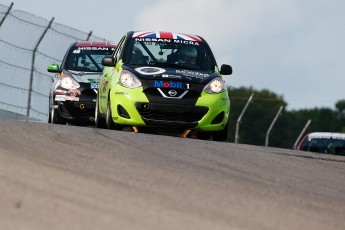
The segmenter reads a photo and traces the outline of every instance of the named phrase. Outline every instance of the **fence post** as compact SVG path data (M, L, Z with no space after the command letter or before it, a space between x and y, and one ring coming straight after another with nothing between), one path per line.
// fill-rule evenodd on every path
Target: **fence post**
M254 95L254 93L252 93L247 102L245 106L237 120L236 126L235 139L235 143L238 143L239 135L239 125L244 114L252 99Z
M309 119L306 124L304 128L302 130L295 142L294 145L294 147L292 148L296 149L296 147L299 141L306 130L310 124L311 123L311 119Z
M31 69L29 85L28 101L27 112L26 116L29 117L29 115L31 107L31 102L32 86L33 80L34 68L36 52L38 48L39 44L40 44L44 37L54 20L54 16L49 23L45 30L39 39L34 49L33 48L32 60Z
M0 28L1 26L10 12L12 8L14 3L12 2L7 11L5 14L5 15L2 19L0 23Z
M281 112L283 108L283 106L281 106L278 111L269 128L266 134L265 144L266 148L268 146L269 138L270 133L273 127Z
M92 34L92 31L90 31L86 40L89 41L90 38Z

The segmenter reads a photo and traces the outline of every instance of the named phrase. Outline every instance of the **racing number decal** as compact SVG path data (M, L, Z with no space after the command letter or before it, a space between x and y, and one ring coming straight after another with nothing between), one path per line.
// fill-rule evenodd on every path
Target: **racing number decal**
M106 87L108 83L108 82L109 81L106 80L102 81L101 85L100 90L102 93L105 93Z

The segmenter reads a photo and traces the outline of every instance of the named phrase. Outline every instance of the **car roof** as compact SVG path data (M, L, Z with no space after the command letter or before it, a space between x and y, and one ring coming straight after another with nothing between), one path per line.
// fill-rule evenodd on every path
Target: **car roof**
M182 33L173 32L169 31L131 31L130 34L132 33L133 34L132 37L137 38L149 38L166 39L185 40L193 41L198 42L204 42L204 39L201 37L197 35Z
M109 47L116 48L116 45L113 43L108 42L104 41L77 41L79 42L75 42L74 46L79 47Z
M308 138L324 138L341 139L345 139L345 133L341 133L327 132L312 132L314 133L310 133L306 136L308 136Z

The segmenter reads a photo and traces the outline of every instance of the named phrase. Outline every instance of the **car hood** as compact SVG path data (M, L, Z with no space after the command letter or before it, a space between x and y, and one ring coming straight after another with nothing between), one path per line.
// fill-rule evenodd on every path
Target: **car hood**
M156 67L148 66L140 67L131 65L127 65L123 64L123 69L131 72L141 79L150 80L148 79L157 80L169 80L189 82L196 83L207 83L212 79L220 76L218 72L210 70L190 70L186 69L168 68Z
M72 76L74 79L80 83L86 83L99 82L102 74L102 72L81 72L69 70L67 71L66 71L68 75Z

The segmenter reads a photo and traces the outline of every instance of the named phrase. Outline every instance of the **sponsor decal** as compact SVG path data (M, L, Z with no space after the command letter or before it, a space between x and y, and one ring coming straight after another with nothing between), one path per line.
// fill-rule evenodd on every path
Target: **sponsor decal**
M73 53L80 53L80 51L85 50L104 50L102 51L107 50L105 51L109 50L113 50L112 51L116 49L109 47L78 47L78 49L74 50Z
M55 101L66 101L66 95L56 95L55 97Z
M181 79L182 77L178 75L174 75L162 74L162 77L165 78Z
M141 67L134 69L141 74L146 75L150 75L161 74L165 72L166 70L161 68L153 67Z
M154 87L159 88L172 88L181 89L182 87L182 82L172 81L161 81L155 80L154 83Z
M197 37L199 36L194 35L179 33L172 32L156 31L143 31L139 32L135 32L133 35L133 38L139 38L158 39L167 39L180 40L184 40L198 42L202 42L201 38Z
M79 97L70 96L66 96L66 100L75 101L79 101Z
M67 93L67 91L66 90L56 89L54 92L54 94L59 95L63 95Z
M71 95L69 96L76 97L78 95L82 94L81 93L79 90L73 89L75 90L70 90L67 92Z
M91 89L97 89L98 87L98 83L96 82L92 83L91 84Z
M105 93L106 86L108 83L108 81L103 81L101 84L101 85L100 89L102 93Z
M173 39L168 39L152 38L135 38L135 41L138 42L172 42Z
M176 73L181 74L184 76L195 78L203 79L209 76L209 74L206 74L198 72L186 70L176 70Z
M199 43L197 42L185 40L173 40L174 43L184 44L195 45L199 45Z
M171 39L164 39L148 38L135 38L135 42L163 42L172 43L185 44L198 46L199 44L199 43L194 41L188 40Z
M115 92L115 95L128 95L128 93L124 92Z

